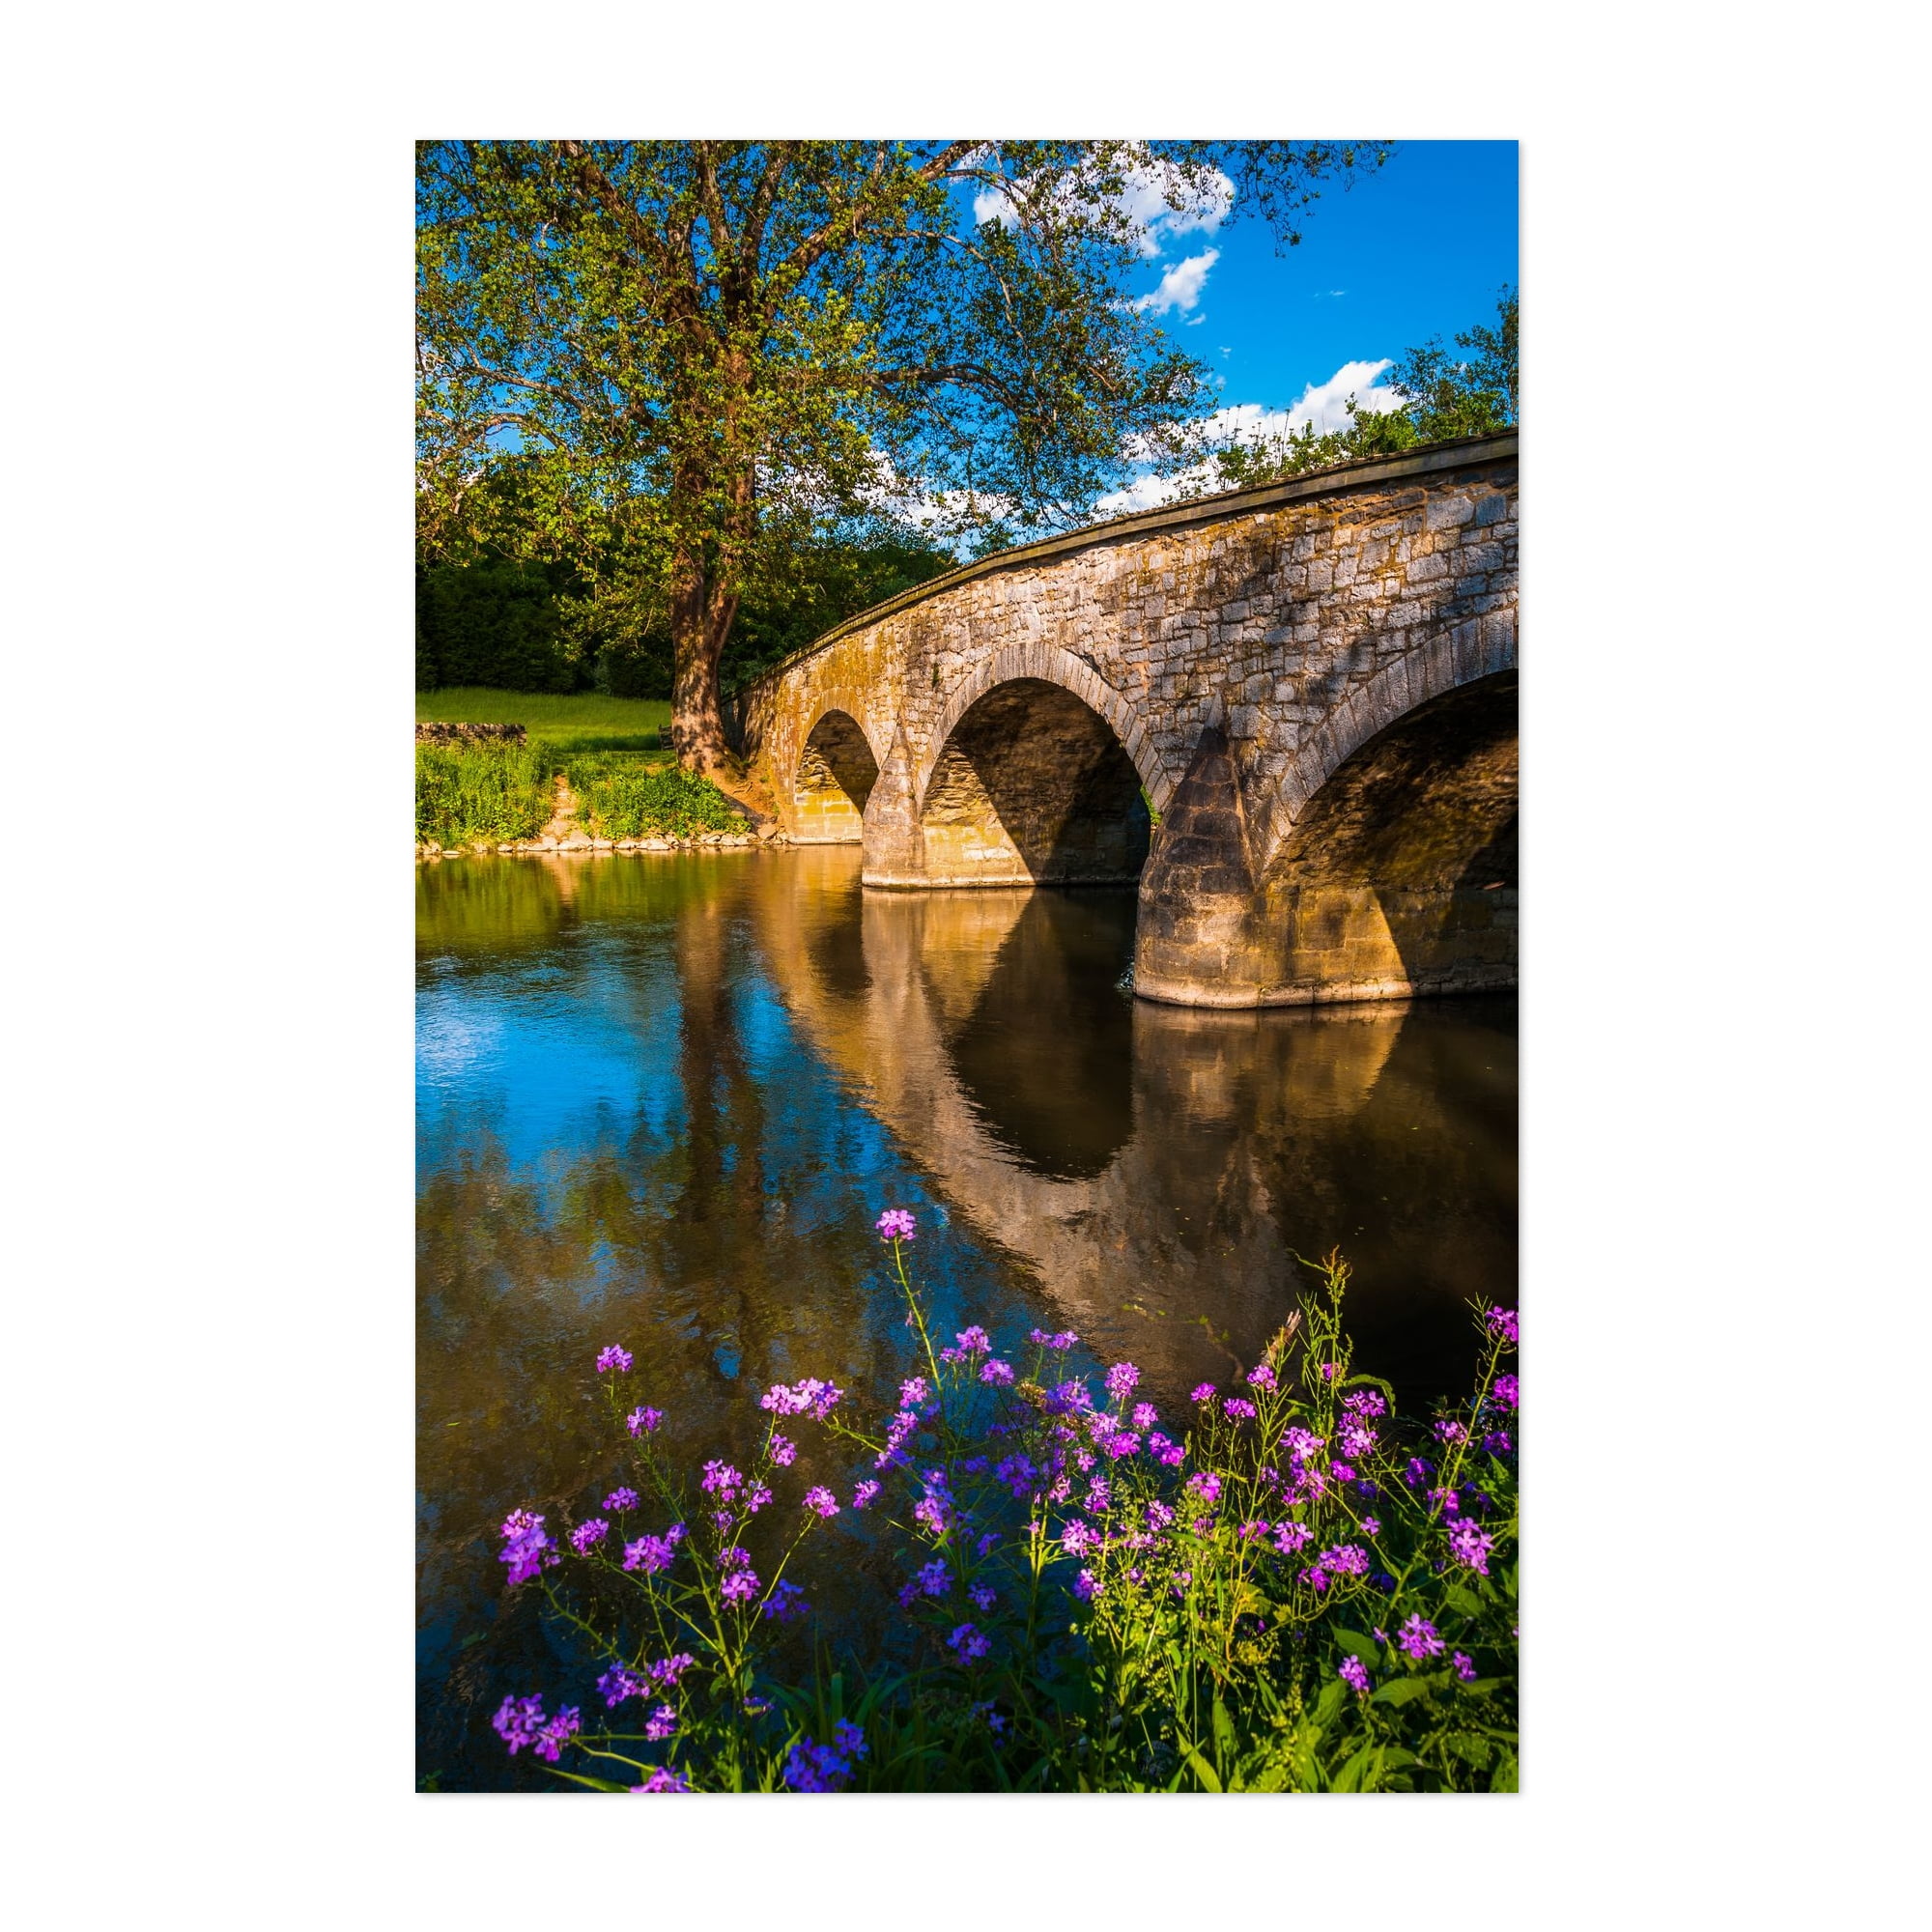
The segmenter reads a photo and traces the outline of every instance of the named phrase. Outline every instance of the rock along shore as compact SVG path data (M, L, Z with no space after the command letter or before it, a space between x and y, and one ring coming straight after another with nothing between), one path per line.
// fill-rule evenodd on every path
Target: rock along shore
M416 843L415 855L418 862L469 856L576 856L639 852L655 853L750 849L789 844L784 834L770 823L752 832L706 832L680 838L662 835L615 840L592 838L581 833L563 839L548 835L536 839L509 841L483 841L446 847L433 840Z

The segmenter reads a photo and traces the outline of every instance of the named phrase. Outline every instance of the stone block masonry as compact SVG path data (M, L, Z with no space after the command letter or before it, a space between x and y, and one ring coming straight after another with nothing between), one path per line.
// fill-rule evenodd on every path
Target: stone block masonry
M1211 1006L1288 1004L1514 983L1518 456L1515 435L1458 442L1125 519L972 564L853 619L740 695L739 744L769 783L792 838L863 842L865 881L875 888L1004 887L1140 878L1136 988L1149 997Z

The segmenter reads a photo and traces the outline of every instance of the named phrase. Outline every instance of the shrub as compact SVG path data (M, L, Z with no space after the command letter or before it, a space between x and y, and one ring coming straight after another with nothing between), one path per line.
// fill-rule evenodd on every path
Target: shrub
M567 621L551 570L512 560L492 560L434 567L418 573L416 590L416 683L419 690L469 684L522 691L569 693L588 686L591 671L582 642Z
M567 760L567 779L579 801L580 818L595 836L620 839L654 835L687 837L698 831L726 829L739 822L723 793L709 780L672 765L646 765L623 753L573 753Z
M533 1588L605 1663L594 1692L549 1715L539 1695L505 1697L493 1721L512 1755L526 1747L574 1784L602 1791L907 1789L1514 1790L1517 1776L1515 1378L1501 1367L1517 1344L1514 1313L1478 1308L1484 1347L1473 1401L1426 1427L1398 1422L1386 1384L1353 1372L1341 1316L1347 1266L1330 1255L1318 1292L1233 1389L1197 1388L1188 1423L1165 1429L1127 1362L1107 1369L1099 1396L1066 1366L1076 1336L1034 1331L1023 1348L1001 1349L977 1325L938 1348L904 1264L913 1217L894 1210L880 1219L923 1363L880 1424L860 1425L838 1386L815 1378L765 1391L762 1442L748 1470L709 1460L694 1488L658 1449L661 1423L623 1347L606 1348L595 1364L624 1462L594 1513L557 1526L521 1509L500 1529L510 1588ZM860 1520L896 1567L885 1641L870 1665L778 1674L783 1629L814 1618L802 1582L809 1545L838 1536L842 1571L865 1567L838 1527ZM807 1425L860 1453L856 1486L804 1485L790 1474Z
M452 847L479 840L497 841L534 838L551 815L553 757L542 748L513 743L446 745L418 742L415 747L416 838Z

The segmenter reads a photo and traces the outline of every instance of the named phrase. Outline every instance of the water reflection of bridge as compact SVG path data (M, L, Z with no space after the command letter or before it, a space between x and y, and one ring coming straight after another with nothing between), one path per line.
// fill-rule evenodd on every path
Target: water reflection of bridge
M1416 1161L1427 1120L1399 1105L1380 1122L1362 1121L1409 1014L1389 1004L1297 1013L1216 1012L1136 1002L1111 983L1132 952L1132 895L957 892L895 895L861 892L857 853L826 847L747 867L744 883L757 944L780 993L813 1048L980 1236L1025 1262L1062 1319L1106 1350L1132 1350L1169 1385L1228 1367L1201 1319L1250 1352L1292 1304L1295 1247L1386 1241L1365 1222L1358 1184ZM1511 1245L1487 1229L1465 1250L1461 1227L1488 1190L1477 1182L1463 1200L1434 1199L1442 1264L1423 1293L1425 1327L1459 1320L1458 1298L1482 1287L1513 1298L1513 1283L1493 1279ZM1364 1295L1411 1301L1420 1284L1364 1279ZM1378 1209L1393 1225L1416 1207L1383 1199ZM1431 1134L1430 1162L1441 1159L1440 1131ZM1123 1311L1134 1302L1161 1319Z

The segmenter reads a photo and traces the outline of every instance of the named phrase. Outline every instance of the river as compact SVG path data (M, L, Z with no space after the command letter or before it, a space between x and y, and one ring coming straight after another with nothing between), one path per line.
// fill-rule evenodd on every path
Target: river
M487 1719L501 1695L554 1680L557 1662L533 1613L503 1604L493 1525L518 1505L562 1510L609 1466L588 1368L607 1342L633 1349L675 1447L699 1457L746 1449L762 1419L753 1398L768 1381L819 1374L868 1401L913 1369L909 1341L871 1224L888 1206L916 1213L915 1268L951 1328L980 1321L1002 1341L1035 1326L1078 1329L1098 1361L1133 1358L1157 1402L1251 1360L1294 1304L1297 1261L1338 1246L1351 1263L1356 1366L1387 1377L1414 1407L1465 1387L1474 1353L1466 1303L1516 1300L1517 1002L1510 997L1237 1015L1157 1007L1130 995L1132 889L866 894L856 846L727 853L447 861L418 867L418 1315L419 1744L422 1774L440 1789L536 1788L535 1772L504 1763Z

